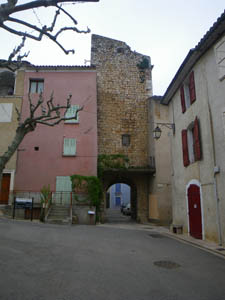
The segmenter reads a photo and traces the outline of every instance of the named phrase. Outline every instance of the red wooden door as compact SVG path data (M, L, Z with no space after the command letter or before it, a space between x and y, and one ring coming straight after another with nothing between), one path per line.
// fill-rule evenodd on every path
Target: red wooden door
M8 204L9 193L10 187L10 176L12 175L8 174L3 174L2 181L2 183L0 193L0 204Z
M199 186L193 184L192 183L188 189L188 199L189 217L190 235L198 239L202 239L202 222L201 207L200 194L200 190Z

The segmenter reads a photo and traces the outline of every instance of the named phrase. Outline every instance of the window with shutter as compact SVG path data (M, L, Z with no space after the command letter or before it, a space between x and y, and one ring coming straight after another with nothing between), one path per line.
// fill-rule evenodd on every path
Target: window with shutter
M201 146L200 133L199 126L199 122L197 118L197 116L194 122L193 136L194 142L194 151L195 161L200 160L202 155Z
M188 145L187 130L185 129L186 130L182 130L182 141L183 157L183 163L185 167L189 165L190 163L189 158Z
M186 110L185 99L184 91L184 87L183 84L180 88L180 92L181 104L182 112L183 114Z
M13 104L14 103L0 103L0 122L11 122L12 120Z
M195 83L194 76L194 71L192 71L188 77L184 82L180 88L180 93L181 103L182 113L184 113L191 105L196 99Z
M77 111L79 107L78 105L71 105L71 107L66 111L65 118L69 118L74 117L74 119L68 120L65 121L66 124L77 123L79 123L79 112L78 114ZM77 115L75 114L77 113Z
M201 145L199 121L197 117L196 117L194 122L190 123L187 129L183 130L182 131L182 139L183 159L184 165L185 167L192 163L196 161L201 160L202 156L202 149Z
M193 136L194 126L193 122L188 126L187 133L188 148L189 160L190 164L195 162L194 147L194 140Z
M218 69L218 72L219 80L221 80L221 81L225 79L225 37L224 35L215 46L216 61Z
M193 70L190 74L189 79L189 90L191 105L196 99L195 84L194 76L194 72Z
M64 156L75 156L76 154L76 139L72 138L64 138L64 142L63 153Z

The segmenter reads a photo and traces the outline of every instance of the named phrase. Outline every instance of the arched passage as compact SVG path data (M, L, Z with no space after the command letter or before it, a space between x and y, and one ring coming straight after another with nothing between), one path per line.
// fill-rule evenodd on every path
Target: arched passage
M108 189L106 197L106 209L121 209L121 207L126 205L130 203L130 190L131 190L130 186L124 183L117 183L115 184L114 184Z
M104 209L106 214L107 209L115 209L122 204L122 197L120 197L120 204L118 199L114 199L110 201L110 197L109 192L112 187L117 188L115 187L119 184L125 186L129 188L129 199L126 199L127 204L129 201L131 210L131 216L130 216L132 220L136 220L137 216L137 188L133 181L128 178L121 176L112 175L104 179L104 196L105 194L104 201ZM105 220L107 223L107 219L105 216Z

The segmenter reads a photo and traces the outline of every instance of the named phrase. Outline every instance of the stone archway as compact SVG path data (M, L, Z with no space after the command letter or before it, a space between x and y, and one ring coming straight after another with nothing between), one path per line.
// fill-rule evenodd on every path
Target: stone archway
M131 213L131 218L134 220L138 219L137 218L137 188L134 182L128 178L124 177L126 176L121 176L115 175L110 178L105 179L104 182L104 194L106 195L108 189L113 185L117 183L121 183L126 184L130 187L130 195ZM106 201L105 201L104 205L104 209L106 209ZM105 199L106 200L106 196Z
M131 189L131 197L130 195L131 201L132 219L138 222L143 223L148 221L148 203L149 181L149 175L152 173L147 170L138 170L134 169L130 170L125 169L119 170L113 169L115 170L108 170L104 172L103 179L104 203L102 207L102 220L105 221L106 211L106 192L110 186L116 183L123 183L129 185Z

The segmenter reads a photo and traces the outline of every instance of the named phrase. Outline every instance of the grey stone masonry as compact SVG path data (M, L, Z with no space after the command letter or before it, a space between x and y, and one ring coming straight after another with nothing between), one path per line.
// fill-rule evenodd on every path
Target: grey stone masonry
M130 47L123 42L97 35L92 35L91 64L95 66L97 71L98 126L98 144L99 154L124 154L128 156L130 160L130 165L138 167L146 167L148 163L148 99L152 94L152 88L151 73L152 67L150 57L143 55L131 50ZM123 145L122 138L123 135L128 136L128 144Z

